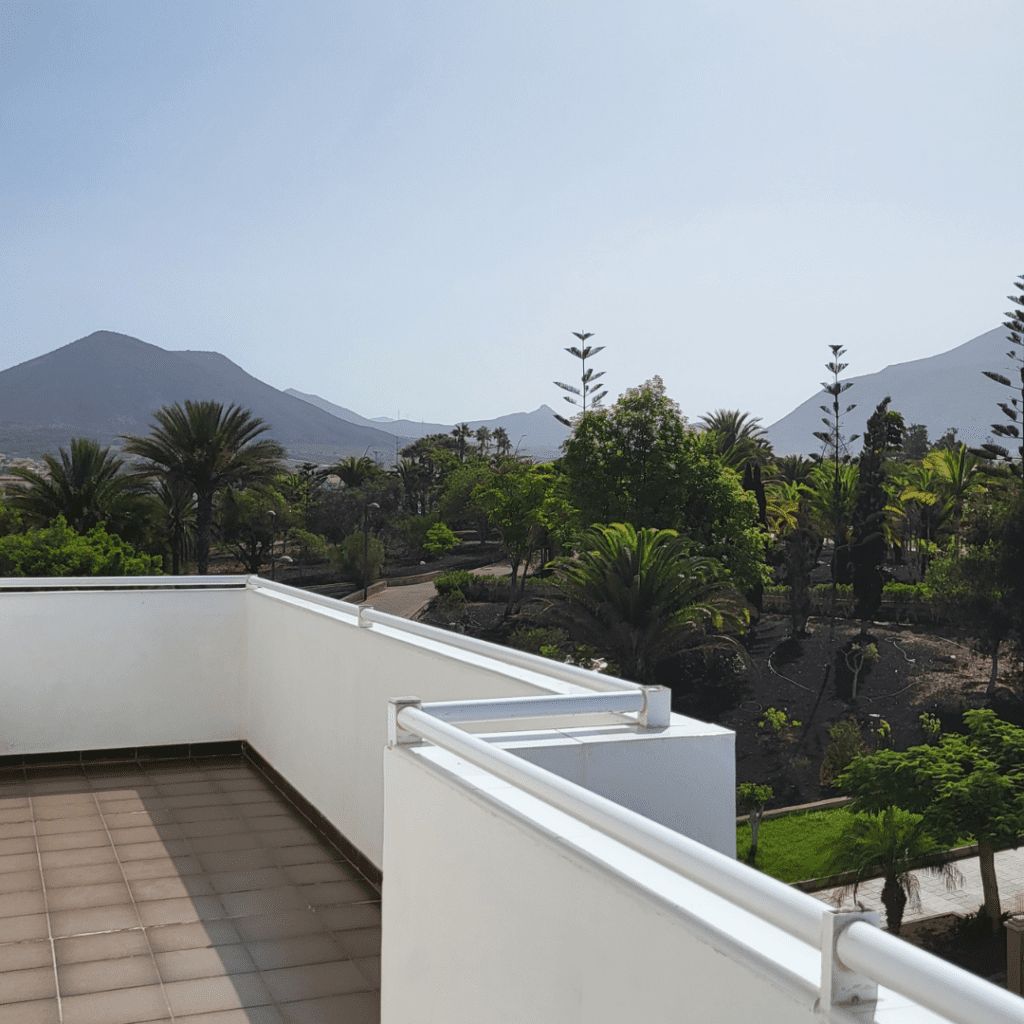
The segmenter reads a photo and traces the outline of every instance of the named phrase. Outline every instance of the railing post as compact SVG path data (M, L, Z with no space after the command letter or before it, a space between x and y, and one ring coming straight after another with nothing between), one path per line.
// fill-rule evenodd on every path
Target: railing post
M420 737L401 728L397 722L398 714L405 708L409 707L422 708L422 701L416 697L398 697L389 699L388 706L388 747L392 748L398 745L413 745L422 742Z
M1024 944L1022 940L1024 936L1024 918L1018 917L1012 917L1006 921L1007 949L1007 987L1009 991L1024 996Z
M660 686L643 686L645 701L644 706L638 716L638 721L641 727L648 728L667 728L671 721L671 691L668 687Z
M369 628L372 624L369 620L364 617L364 612L368 611L372 606L365 604L358 605L357 620L357 625L361 628Z
M877 927L879 919L878 911L846 912L826 912L822 917L821 932L822 977L819 1012L830 1018L835 1010L856 1017L863 1016L866 1021L872 1020L877 999L877 983L845 966L837 955L836 943L841 933L854 922L865 921Z

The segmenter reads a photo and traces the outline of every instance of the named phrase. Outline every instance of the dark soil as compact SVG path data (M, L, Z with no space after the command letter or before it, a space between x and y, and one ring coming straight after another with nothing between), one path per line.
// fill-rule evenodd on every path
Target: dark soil
M962 968L1004 987L1007 982L1007 941L1005 927L993 935L987 918L967 918L952 913L903 924L900 937Z

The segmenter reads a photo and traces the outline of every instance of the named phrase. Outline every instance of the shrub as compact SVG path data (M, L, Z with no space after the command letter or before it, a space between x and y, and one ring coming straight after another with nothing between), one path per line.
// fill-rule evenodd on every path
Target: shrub
M327 545L324 537L296 527L289 533L297 563L305 565L322 562L327 558Z
M106 532L101 524L84 535L78 534L68 525L63 516L58 516L43 529L31 529L24 534L11 534L0 539L0 576L17 577L124 576L159 575L162 568L162 558L137 552L119 537Z
M830 786L834 780L851 762L858 755L867 752L867 746L862 736L860 727L856 719L852 717L845 721L841 721L830 727L828 731L832 741L825 749L819 773L820 782L824 785Z
M430 558L435 558L447 553L459 545L459 540L448 526L441 522L436 522L428 529L422 545L423 549Z
M454 570L440 574L434 580L435 589L439 595L446 596L457 591L465 598L467 589L472 582L474 577L468 570Z
M371 535L365 541L363 531L356 531L349 535L340 546L342 563L349 572L353 573L360 584L367 586L375 581L379 576L381 566L384 560L384 544L378 537Z

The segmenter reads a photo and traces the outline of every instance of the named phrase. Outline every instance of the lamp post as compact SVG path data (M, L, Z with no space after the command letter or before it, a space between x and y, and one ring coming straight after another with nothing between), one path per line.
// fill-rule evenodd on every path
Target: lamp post
M364 539L364 559L363 566L364 588L364 603L368 598L369 573L368 556L368 513L370 508L377 509L381 508L377 502L371 502L364 505L363 529Z
M273 510L267 510L267 514L271 519L270 562L271 560L271 576L272 580L276 580L275 549L275 540L276 512Z

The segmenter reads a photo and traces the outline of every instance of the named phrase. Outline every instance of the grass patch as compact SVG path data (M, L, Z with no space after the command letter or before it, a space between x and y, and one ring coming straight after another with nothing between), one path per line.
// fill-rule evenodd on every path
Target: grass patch
M826 865L837 845L838 840L852 814L845 808L790 815L763 821L759 831L756 868L786 883L822 877L829 873ZM750 826L745 822L737 827L737 858L745 863L750 847ZM965 845L973 841L969 838L961 838L955 845Z

